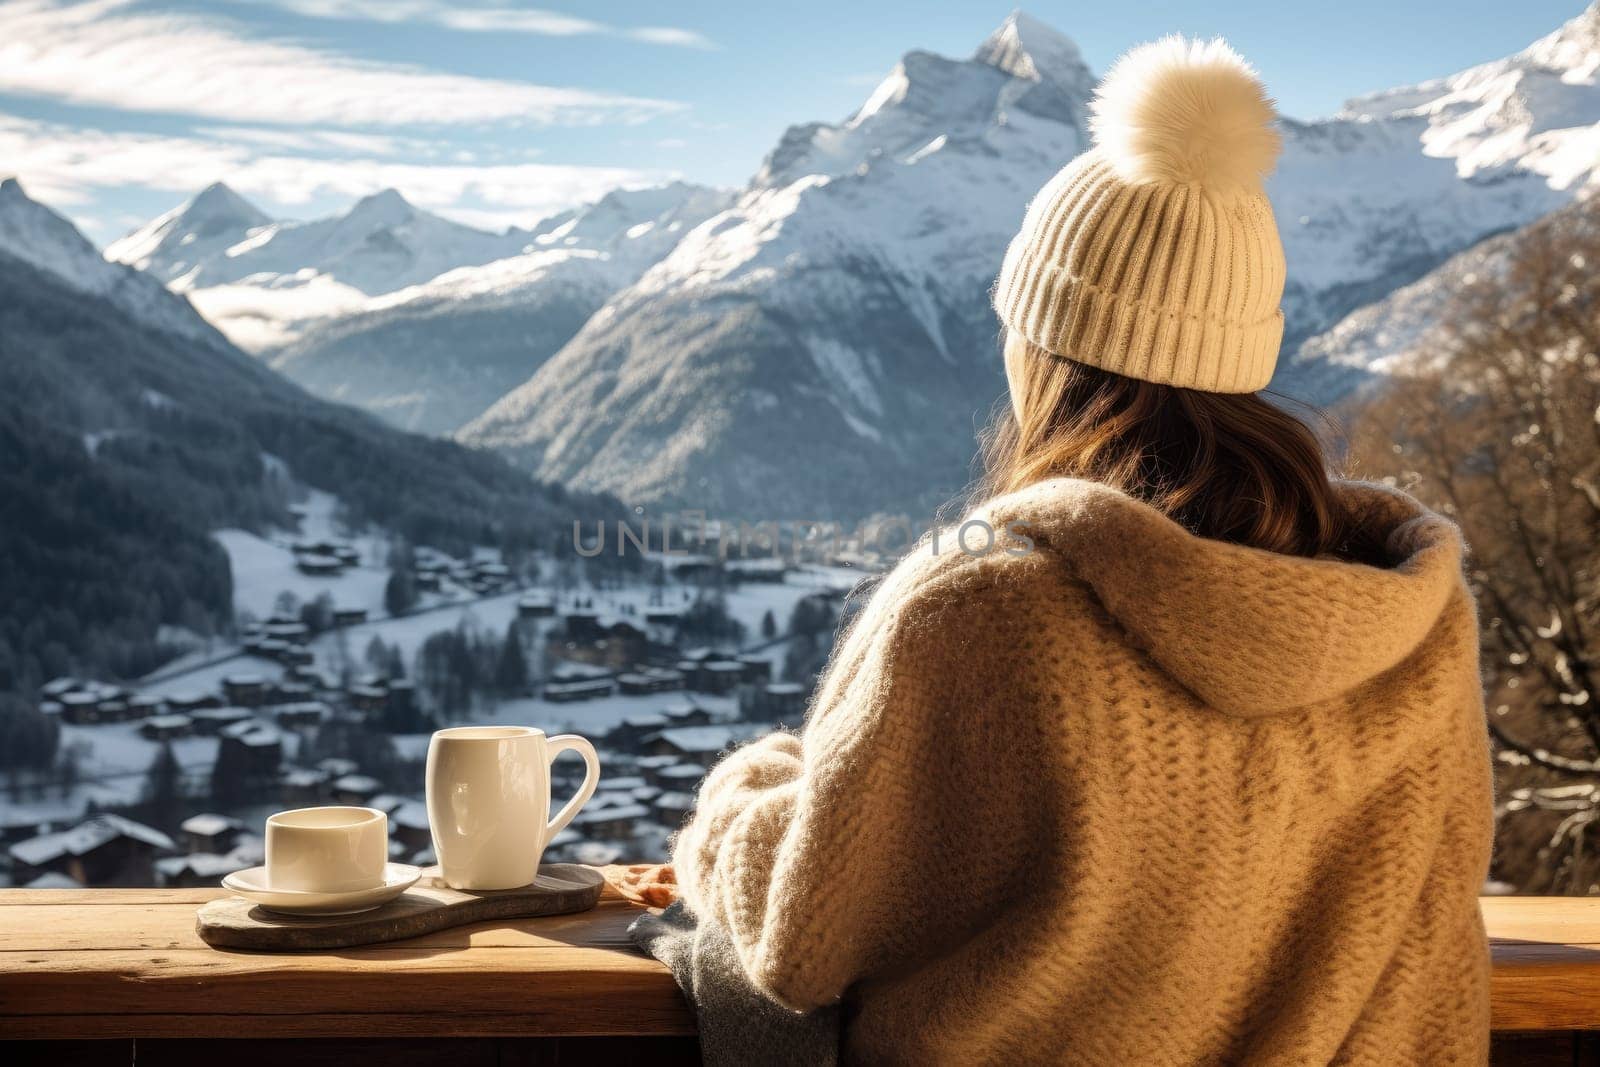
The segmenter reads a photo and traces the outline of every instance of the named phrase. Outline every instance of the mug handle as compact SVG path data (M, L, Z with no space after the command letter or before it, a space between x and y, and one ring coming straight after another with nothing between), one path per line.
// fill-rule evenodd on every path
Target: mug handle
M600 766L596 751L589 740L574 734L565 734L547 738L547 759L550 764L563 751L576 751L582 756L587 766L586 778L580 788L546 827L541 849L548 846L550 840L566 827L582 807L593 795L599 782Z

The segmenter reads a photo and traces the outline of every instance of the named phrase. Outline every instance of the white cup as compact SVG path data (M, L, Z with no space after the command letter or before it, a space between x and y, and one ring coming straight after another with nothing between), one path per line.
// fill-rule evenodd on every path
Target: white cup
M456 889L491 890L517 888L534 882L544 849L594 793L600 774L599 760L590 741L576 735L546 736L540 729L518 726L455 727L433 733L427 755L426 800L436 857L445 883ZM550 764L560 751L578 751L588 765L584 784L553 819L549 819L551 800Z
M273 814L266 821L265 854L268 884L275 889L321 892L346 892L373 888L383 884L388 856L387 814L377 809L345 806L327 806L297 809Z

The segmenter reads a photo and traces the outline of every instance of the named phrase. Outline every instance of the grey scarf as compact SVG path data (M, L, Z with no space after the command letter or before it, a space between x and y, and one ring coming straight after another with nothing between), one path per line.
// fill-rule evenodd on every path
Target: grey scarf
M668 966L696 1013L703 1063L710 1067L831 1067L839 1062L840 1014L837 1005L806 1014L793 1012L758 992L750 983L727 932L716 924L699 924L678 901L659 915L643 914L628 928L631 939L643 950Z

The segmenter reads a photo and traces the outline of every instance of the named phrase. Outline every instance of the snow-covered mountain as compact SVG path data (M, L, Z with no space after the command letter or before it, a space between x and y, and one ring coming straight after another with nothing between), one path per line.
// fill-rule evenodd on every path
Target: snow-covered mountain
M1356 98L1331 120L1286 124L1285 154L1270 188L1290 262L1286 304L1291 342L1332 326L1342 315L1385 294L1489 234L1519 227L1567 202L1576 191L1594 182L1600 159L1600 6L1597 2L1554 32L1513 55L1437 80Z
M522 237L526 252L483 265L457 268L426 282L368 300L363 310L311 325L295 342L264 354L272 365L317 394L367 407L405 429L446 435L458 429L526 379L567 342L612 293L628 285L694 227L729 205L731 193L680 183L655 188L613 191L597 202L547 219Z
M544 477L613 491L634 502L666 501L744 515L845 517L928 502L965 481L975 425L999 394L1001 381L986 293L1031 193L1085 144L1083 113L1095 80L1070 41L1035 19L1013 15L967 61L911 52L848 121L790 128L733 208L695 229L633 285L611 297L567 346L460 435L471 443L504 449ZM1288 350L1489 235L1525 224L1569 201L1600 165L1599 4L1510 58L1427 84L1359 99L1330 120L1284 123L1285 154L1271 187L1289 262ZM1365 371L1285 357L1273 387L1330 400Z
M459 551L490 536L515 544L547 544L570 529L573 518L613 517L621 505L540 484L493 455L395 429L358 410L315 398L212 331L186 302L146 274L102 259L72 225L7 182L0 189L0 497L0 659L9 664L37 662L53 673L69 666L101 677L143 673L164 657L161 632L172 625L203 631L232 622L233 582L228 556L210 535L218 528L261 532L290 525L291 482L319 490L351 524Z
M219 184L107 247L106 258L138 267L183 293L231 340L250 350L261 350L293 338L310 323L363 309L371 297L422 283L458 267L487 263L517 253L527 244L529 233L514 229L504 234L489 234L418 209L392 188L363 198L341 215L304 222L272 220L227 187Z
M184 298L167 291L156 279L120 264L108 262L72 224L29 197L15 178L0 180L0 251L54 276L74 288L105 299L144 326L208 343L222 343L221 337L197 315Z
M1543 233L1594 233L1600 225L1600 199L1587 195L1519 229L1495 235L1456 255L1415 281L1346 316L1329 329L1306 340L1295 358L1312 366L1356 369L1369 373L1390 374L1433 365L1448 357L1451 333L1449 316L1462 291L1474 283L1501 277L1524 242L1539 239Z
M227 261L227 252L257 232L273 224L274 220L222 183L214 183L189 200L108 246L104 258L136 267L179 289L195 289L195 279L214 263Z
M1086 143L1084 109L1094 79L1071 42L1037 21L1017 14L965 61L915 51L907 55L853 116L839 125L811 124L789 129L734 207L691 232L635 284L612 298L559 354L463 433L468 442L506 449L534 467L580 483L607 484L629 501L669 500L725 513L843 517L915 502L928 504L963 484L972 452L973 416L996 396L1001 381L987 296L1003 248L1031 193Z

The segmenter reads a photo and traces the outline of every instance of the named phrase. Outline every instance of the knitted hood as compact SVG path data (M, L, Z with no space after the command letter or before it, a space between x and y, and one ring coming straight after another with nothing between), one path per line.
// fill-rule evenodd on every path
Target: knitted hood
M1339 490L1359 524L1377 534L1391 562L1386 568L1329 559L1295 557L1198 537L1154 509L1117 490L1092 482L1059 478L993 501L983 509L995 527L1020 520L1041 550L1056 553L1073 576L1091 586L1106 610L1166 673L1208 705L1227 714L1259 718L1342 696L1406 659L1430 631L1462 583L1462 543L1456 526L1403 493L1367 483L1339 483Z

